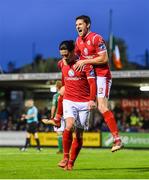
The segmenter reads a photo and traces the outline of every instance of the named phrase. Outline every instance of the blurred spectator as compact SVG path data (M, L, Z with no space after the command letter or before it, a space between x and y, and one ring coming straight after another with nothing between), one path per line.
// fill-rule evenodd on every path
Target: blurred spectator
M130 132L128 131L133 132L138 132L142 124L142 117L138 109L136 108L132 108L130 113L128 117L127 118L127 124L128 126L126 130L126 131Z
M0 112L0 130L7 130L8 126L9 117L9 113L7 109L6 109L4 106Z
M140 132L149 132L149 111L146 110L144 113L144 117L142 121L142 125L140 129Z
M120 103L117 103L114 108L113 111L114 112L117 123L118 128L120 131L124 131L124 125L123 127L124 123L123 119L124 121L123 116L124 113L122 108L121 107Z
M103 122L103 117L102 116L98 110L94 110L94 117L93 115L94 118L92 130L94 131L98 131L101 130L102 125L104 121Z
M149 132L149 111L147 110L143 112L140 113L139 109L135 108L131 108L131 112L128 110L123 110L120 105L121 104L116 104L116 105L113 110L114 113L116 118L118 127L120 131L133 132ZM7 106L7 108L4 107L6 106L2 106L0 112L0 130L19 131L25 131L26 129L26 122L24 121L20 121L20 117L23 112L17 109L19 108L12 106ZM103 119L98 110L93 110L91 113L89 131L94 131L98 132L99 130L104 131L109 131L108 126L104 123ZM46 107L44 108L39 110L38 117L39 121L38 126L38 130L41 132L52 132L54 131L52 126L46 126L45 124L41 123L41 119L44 117L46 118L51 117L51 112Z

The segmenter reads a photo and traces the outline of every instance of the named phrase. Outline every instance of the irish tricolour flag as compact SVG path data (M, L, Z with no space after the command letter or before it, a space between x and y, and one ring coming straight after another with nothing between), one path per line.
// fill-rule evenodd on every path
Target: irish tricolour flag
M122 69L122 62L121 61L119 48L117 44L116 44L113 36L111 33L110 38L110 48L112 52L112 57L113 63L116 69Z
M114 45L113 52L113 56L112 57L114 65L117 69L122 69L122 65L121 61L119 48L118 45Z

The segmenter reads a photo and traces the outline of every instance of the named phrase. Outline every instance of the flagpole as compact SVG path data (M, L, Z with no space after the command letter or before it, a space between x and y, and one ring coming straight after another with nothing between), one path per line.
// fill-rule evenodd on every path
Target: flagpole
M112 55L113 40L112 26L112 13L113 13L112 9L110 9L109 14L109 63L111 71L113 68Z

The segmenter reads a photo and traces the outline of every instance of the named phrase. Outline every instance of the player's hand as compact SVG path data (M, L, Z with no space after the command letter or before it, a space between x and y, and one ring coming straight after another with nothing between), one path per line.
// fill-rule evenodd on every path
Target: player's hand
M96 104L95 101L91 100L90 100L88 104L88 109L91 110L96 108Z
M42 119L42 122L45 124L49 124L49 119Z
M75 70L78 71L82 71L83 67L85 64L85 60L80 60L76 62L74 66Z
M20 121L22 121L26 119L26 115L24 114L23 114L20 119L22 120Z

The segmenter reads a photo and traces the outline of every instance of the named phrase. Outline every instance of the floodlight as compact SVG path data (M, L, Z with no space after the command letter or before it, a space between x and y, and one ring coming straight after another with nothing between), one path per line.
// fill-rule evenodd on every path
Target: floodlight
M144 85L140 87L140 91L149 91L149 85Z

